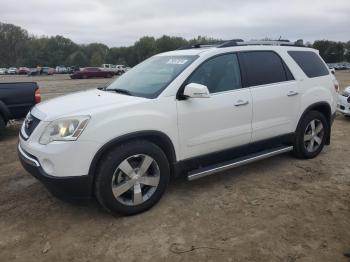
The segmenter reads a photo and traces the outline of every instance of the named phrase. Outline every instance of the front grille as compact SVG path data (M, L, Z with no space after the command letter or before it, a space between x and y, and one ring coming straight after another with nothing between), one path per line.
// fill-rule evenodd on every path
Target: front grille
M33 114L28 114L25 120L24 121L23 126L24 124L24 129L23 129L28 139L33 132L40 122L40 120L32 115Z

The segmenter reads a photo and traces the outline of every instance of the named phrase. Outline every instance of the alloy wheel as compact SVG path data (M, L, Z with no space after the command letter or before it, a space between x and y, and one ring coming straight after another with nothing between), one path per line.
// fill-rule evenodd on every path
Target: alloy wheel
M153 158L148 155L142 154L138 154L129 157L121 162L116 169L112 178L112 192L117 201L125 205L132 206L140 205L149 199L155 192L159 184L160 176L160 172L158 164Z
M317 119L313 119L307 126L305 131L304 134L304 145L307 151L311 153L315 152L321 145L324 137L324 127L321 121Z

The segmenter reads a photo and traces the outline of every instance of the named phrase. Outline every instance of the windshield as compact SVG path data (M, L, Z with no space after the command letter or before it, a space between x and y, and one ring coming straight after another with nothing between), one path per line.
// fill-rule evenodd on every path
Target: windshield
M106 90L125 91L123 92L135 96L139 96L149 98L155 98L186 68L198 57L196 56L155 56L146 60L118 78L107 87Z

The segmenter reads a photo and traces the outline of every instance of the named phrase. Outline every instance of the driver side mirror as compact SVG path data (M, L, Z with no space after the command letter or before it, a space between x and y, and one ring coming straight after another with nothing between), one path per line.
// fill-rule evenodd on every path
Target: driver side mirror
M190 83L185 86L184 91L183 93L184 97L193 98L210 98L210 94L208 89L207 86L195 83Z

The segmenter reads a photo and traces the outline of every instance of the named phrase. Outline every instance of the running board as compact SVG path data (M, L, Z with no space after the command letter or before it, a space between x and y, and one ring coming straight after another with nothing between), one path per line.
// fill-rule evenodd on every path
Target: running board
M196 170L190 171L188 174L188 180L191 181L223 171L236 167L248 164L257 161L271 157L277 155L292 151L294 146L282 146L275 148L266 150L235 159L218 164L200 168Z

